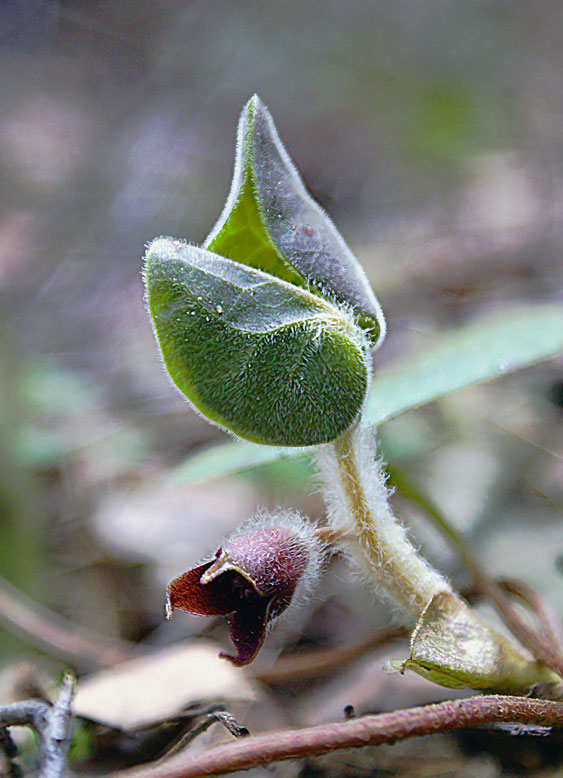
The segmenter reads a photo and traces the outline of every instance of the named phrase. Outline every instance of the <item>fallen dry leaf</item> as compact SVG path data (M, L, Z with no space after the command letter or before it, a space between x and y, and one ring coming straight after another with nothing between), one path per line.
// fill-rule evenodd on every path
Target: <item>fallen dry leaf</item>
M245 674L218 657L218 647L210 643L199 641L188 645L176 645L151 653L145 657L138 658L124 662L86 677L80 681L73 707L75 714L115 727L131 729L169 719L194 702L216 701L220 700L256 702L258 695L257 689Z

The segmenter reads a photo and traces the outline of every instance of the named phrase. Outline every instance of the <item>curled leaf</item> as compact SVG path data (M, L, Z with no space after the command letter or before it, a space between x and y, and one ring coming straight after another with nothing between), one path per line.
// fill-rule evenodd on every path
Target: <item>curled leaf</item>
M224 210L204 245L211 250L240 262L266 271L291 283L312 288L318 293L351 308L373 345L382 342L385 332L385 322L381 309L363 269L327 215L309 194L279 137L270 113L255 94L244 108L239 122L235 170L231 190Z

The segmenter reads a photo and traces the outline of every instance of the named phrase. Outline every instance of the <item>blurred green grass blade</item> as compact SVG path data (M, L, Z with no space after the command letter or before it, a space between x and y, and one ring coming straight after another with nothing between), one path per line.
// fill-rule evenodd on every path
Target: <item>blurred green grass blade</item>
M554 304L516 309L487 316L450 334L439 336L431 349L377 375L372 384L365 415L365 423L370 426L376 426L408 410L422 406L456 390L478 383L485 382L552 357L563 349L563 307ZM259 446L242 442L231 442L221 444L189 458L172 472L174 481L185 483L200 482L231 474L289 457L305 456L302 450Z
M432 348L378 375L373 381L364 418L367 425L377 425L401 413L433 401L444 395L474 384L489 381L554 356L563 348L563 306L546 305L522 308L487 316L449 334L436 335Z
M308 456L302 449L290 448L286 449L270 446L263 446L243 441L238 442L230 441L206 449L190 457L172 471L172 478L175 482L188 483L199 483L219 477L229 475L289 458L293 459Z

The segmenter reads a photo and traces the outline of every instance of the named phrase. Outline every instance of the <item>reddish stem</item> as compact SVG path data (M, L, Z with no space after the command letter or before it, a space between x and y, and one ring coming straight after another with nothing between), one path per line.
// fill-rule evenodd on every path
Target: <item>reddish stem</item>
M322 754L330 751L396 742L406 738L499 722L507 722L551 726L563 726L563 703L506 696L482 696L414 708L373 716L367 716L342 722L325 724L296 730L282 730L242 739L201 752L188 752L167 762L127 770L114 774L114 778L197 778L220 775L278 761Z

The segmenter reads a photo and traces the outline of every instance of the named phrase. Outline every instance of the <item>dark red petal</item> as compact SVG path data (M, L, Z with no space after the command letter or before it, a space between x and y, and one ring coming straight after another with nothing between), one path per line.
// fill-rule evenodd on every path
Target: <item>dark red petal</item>
M237 654L233 656L222 652L220 656L229 660L237 666L245 666L254 660L264 641L270 605L270 600L257 596L239 605L238 610L228 618L231 637Z
M232 586L233 574L226 573L204 585L200 583L201 576L213 564L214 559L188 571L172 581L169 585L167 591L167 609L170 614L176 608L194 614L209 616L219 615L223 616L233 612L238 605L239 598Z

